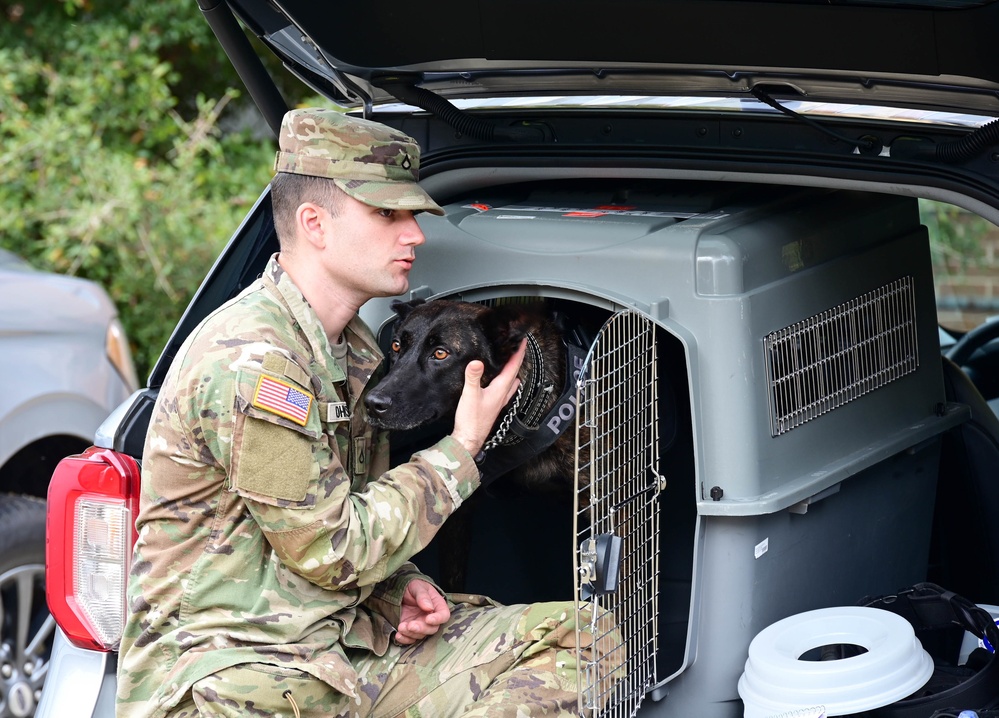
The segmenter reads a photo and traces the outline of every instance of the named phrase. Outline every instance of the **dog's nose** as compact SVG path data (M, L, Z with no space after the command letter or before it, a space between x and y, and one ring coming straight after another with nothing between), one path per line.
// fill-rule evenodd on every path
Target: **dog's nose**
M365 404L369 411L374 415L382 415L390 409L392 404L392 398L386 395L375 393L370 393L365 399Z

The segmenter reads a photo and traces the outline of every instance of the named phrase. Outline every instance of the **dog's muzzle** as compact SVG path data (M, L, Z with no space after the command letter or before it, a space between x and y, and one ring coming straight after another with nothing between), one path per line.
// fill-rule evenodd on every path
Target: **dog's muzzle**
M371 392L363 399L366 406L371 423L378 425L379 420L389 412L392 406L392 398L387 395Z

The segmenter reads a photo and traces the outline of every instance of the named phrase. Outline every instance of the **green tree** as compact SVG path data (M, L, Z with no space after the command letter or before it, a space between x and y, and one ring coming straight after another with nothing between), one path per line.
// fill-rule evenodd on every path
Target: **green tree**
M147 373L211 262L269 179L274 144L264 132L220 130L220 121L241 101L238 81L193 1L121 4L75 1L0 4L6 22L0 24L0 244L42 268L100 281L115 301L131 339L140 377Z
M984 258L982 246L984 239L992 229L992 224L964 209L943 203L921 199L919 205L921 222L929 229L931 251L934 265L953 273L962 272L970 268L981 265Z

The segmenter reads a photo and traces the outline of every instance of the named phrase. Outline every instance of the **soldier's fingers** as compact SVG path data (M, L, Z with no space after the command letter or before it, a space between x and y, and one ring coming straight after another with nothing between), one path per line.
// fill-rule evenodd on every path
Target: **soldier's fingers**
M434 612L437 607L435 597L443 601L438 592L429 584L419 580L415 580L410 585L412 592L420 609L428 613Z
M436 626L444 624L450 617L450 610L445 599L435 590L431 589L431 607L425 618L426 622L431 625Z
M437 632L438 626L427 622L423 620L413 620L402 624L397 630L397 636L403 636L405 640L411 643L422 639Z
M522 364L526 351L527 343L527 339L523 338L518 348L510 358L500 373L499 377L509 380L516 376Z
M466 386L481 387L481 379L484 373L484 365L482 361L478 360L472 360L466 365L465 372L465 382Z
M525 337L521 342L518 348L506 363L501 371L490 384L489 388L496 390L503 391L502 404L505 404L511 400L519 385L517 378L520 369L526 352L527 341Z

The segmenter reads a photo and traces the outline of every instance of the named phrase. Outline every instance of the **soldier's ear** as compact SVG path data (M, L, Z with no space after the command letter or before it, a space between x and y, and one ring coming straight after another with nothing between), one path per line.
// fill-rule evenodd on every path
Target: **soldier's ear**
M295 215L296 227L296 235L318 250L324 249L327 241L326 233L324 229L323 218L324 209L315 203L309 202L304 202L297 207Z
M399 320L404 319L416 307L426 302L425 300L417 298L407 301L395 300L391 302L390 307L396 314Z

